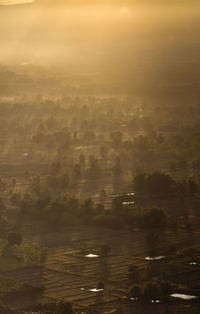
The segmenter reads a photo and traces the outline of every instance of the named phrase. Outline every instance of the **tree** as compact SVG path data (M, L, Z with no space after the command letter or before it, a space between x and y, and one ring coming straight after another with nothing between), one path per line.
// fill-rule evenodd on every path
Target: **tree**
M25 262L29 265L35 265L44 264L47 258L48 254L48 252L47 248L41 248L38 246L28 246L23 248L23 258Z
M111 248L109 244L104 244L100 249L100 254L104 256L106 256L111 252Z
M81 214L83 221L83 222L87 223L87 222L91 221L93 215L93 211L94 207L93 206L93 202L91 198L87 198L81 205L80 211L81 209Z
M162 292L162 298L165 300L167 300L169 295L170 295L171 292L172 294L172 287L169 281L162 281L160 284L161 294Z
M50 302L41 304L37 304L34 308L34 312L40 313L43 314L51 314L49 313L58 314L73 314L73 311L71 303L69 302L64 301L63 297L60 301L56 302Z
M82 168L83 166L84 168L86 160L85 159L85 155L83 154L82 153L79 157L79 162Z
M99 281L97 287L97 289L104 289L104 285L105 287L104 282L100 281Z
M157 283L153 282L149 282L145 285L144 289L143 294L144 301L148 301L155 300L159 299L160 295L160 290Z
M39 195L40 191L40 186L41 180L40 175L36 175L33 179L31 185L32 191L37 195Z
M96 137L96 135L94 131L88 131L84 133L84 140L87 142L91 142L95 141Z
M96 205L95 212L97 215L100 215L104 213L104 209L105 209L103 204L100 203Z
M189 196L193 196L198 191L196 182L192 179L190 177L190 180L188 182L188 192Z
M81 177L81 168L79 164L76 164L73 169L73 177L75 181L79 180Z
M86 178L89 180L93 180L97 179L96 180L100 178L102 174L102 172L98 162L97 159L93 158L95 157L91 155L89 158L89 166L86 172Z
M0 178L0 190L5 191L7 186L7 183L5 182Z
M142 293L140 285L136 284L135 284L131 286L129 293L131 298L141 298L142 294Z
M1 256L5 258L12 258L16 257L16 252L15 248L8 243L6 243L3 247L2 249Z
M138 271L137 267L133 266L131 266L128 271L128 279L130 283L135 283L139 281L139 269Z
M100 194L100 199L103 203L105 201L106 197L106 191L103 189L101 189Z
M120 159L121 158L117 157L116 160L115 164L113 168L113 174L115 179L119 179L122 175L122 171Z
M73 313L72 308L72 306L70 302L64 302L64 301L62 298L58 306L58 312L56 313L61 314L71 314Z
M111 139L113 143L113 147L117 148L116 149L120 147L122 143L122 140L123 136L121 132L117 131L116 132L112 132L110 135Z
M21 204L21 197L20 193L14 193L12 194L10 199L13 205L17 206Z
M158 246L159 242L159 234L158 234L154 232L149 232L146 237L146 243L150 256L152 256L156 255L156 250Z
M140 194L145 194L146 192L146 174L142 173L136 175L133 181L134 187L134 189L135 193Z
M22 242L22 235L20 233L14 232L10 232L8 235L7 239L10 245L15 245L20 246L20 245Z
M58 174L61 170L61 165L59 161L55 162L53 162L51 168L51 172L53 175Z
M140 214L138 218L139 220L139 225L144 228L161 228L165 227L167 218L165 213L163 209L159 208L151 208L146 210L145 210Z
M104 159L106 159L108 154L108 147L106 145L102 145L100 148L100 156Z
M163 173L159 172L155 172L149 175L148 176L146 180L146 185L148 193L157 194L165 194L163 195L169 194L175 191L176 185L175 181L172 179L170 175Z
M47 177L47 182L48 186L52 188L53 189L57 190L62 189L60 190L65 189L67 189L69 184L69 177L67 172L63 171L63 172L57 175L52 175Z
M3 216L1 217L0 218L0 236L3 238L5 238L7 234L8 230L8 221L7 217Z
M141 194L146 194L163 195L167 195L177 191L177 186L175 182L171 177L170 175L164 173L158 172L153 172L153 173L146 175L148 174L143 174L141 173L135 176L133 183L134 183L134 188L136 193Z

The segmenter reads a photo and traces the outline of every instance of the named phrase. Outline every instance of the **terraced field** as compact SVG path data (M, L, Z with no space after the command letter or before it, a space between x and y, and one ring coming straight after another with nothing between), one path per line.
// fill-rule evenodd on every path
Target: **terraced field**
M113 309L117 307L120 299L127 295L127 290L128 286L126 278L128 267L133 264L140 267L152 262L144 260L147 253L145 243L145 233L137 231L98 229L84 227L76 230L68 230L64 233L54 233L39 235L28 234L24 242L30 244L37 244L41 246L48 247L49 255L48 259L44 267L28 267L16 270L8 271L4 276L25 282L44 285L46 289L42 300L52 300L64 298L72 303L75 309L80 310L85 310L89 308L96 309L102 313ZM182 230L177 230L176 233L170 231L166 232L161 235L160 242L163 246L167 243L182 248L187 248L187 243L191 243L191 235ZM102 256L95 258L87 258L86 254L98 252L98 248L104 244L108 244L112 250L108 256ZM199 267L194 269L187 266L185 272L192 271L189 275L191 279L200 274ZM92 292L90 289L96 288L101 279L105 284L105 288L103 292ZM180 278L173 278L178 282L186 281L184 273L180 273ZM18 300L18 306L24 307L27 302L31 303L32 301ZM193 246L198 239L193 232ZM165 264L166 260L158 262ZM173 264L179 261L174 259Z

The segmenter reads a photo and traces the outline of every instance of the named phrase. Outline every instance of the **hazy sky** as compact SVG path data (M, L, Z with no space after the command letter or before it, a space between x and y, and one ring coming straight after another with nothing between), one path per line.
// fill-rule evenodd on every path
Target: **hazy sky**
M30 3L34 2L34 0L0 0L0 5L12 5L17 4Z
M40 3L44 3L48 5L51 4L57 5L60 4L77 4L81 5L94 4L112 4L122 5L127 4L131 5L140 4L150 5L154 4L163 6L176 5L188 5L190 6L195 4L199 4L199 0L35 0L35 2ZM27 3L34 2L34 0L0 0L0 5L7 5L21 3Z
M133 1L125 0L121 1L107 0L37 0L34 4L14 6L5 6L5 3L10 4L11 0L0 0L0 4L4 4L0 9L0 62L23 62L42 63L89 64L99 67L107 66L114 67L118 66L130 68L140 64L151 68L156 64L162 65L168 63L172 66L181 62L199 62L200 50L200 42L199 38L200 28L200 18L199 1L191 0L158 0L137 0Z

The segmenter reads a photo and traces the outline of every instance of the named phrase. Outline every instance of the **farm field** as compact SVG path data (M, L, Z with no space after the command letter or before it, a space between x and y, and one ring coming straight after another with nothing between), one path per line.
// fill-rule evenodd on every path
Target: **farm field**
M42 297L43 301L58 300L62 298L71 302L74 309L84 311L91 310L98 310L98 313L108 312L118 308L124 299L128 298L127 291L128 287L127 278L127 273L129 266L134 265L140 268L147 267L153 263L154 267L165 268L167 262L174 266L182 264L183 271L172 273L170 280L181 285L193 281L197 282L200 277L200 266L189 266L189 261L181 256L176 256L158 261L148 261L144 259L148 254L144 240L145 236L144 232L136 231L114 230L96 228L84 227L73 230L67 230L63 233L52 233L34 236L31 232L24 238L24 243L40 245L48 248L48 259L44 266L40 267L27 267L4 272L5 277L33 284L41 284L45 286L45 291ZM172 244L181 250L185 249L198 247L198 234L194 233L191 240L191 235L181 230L176 230L176 232L168 231L162 233L160 241L164 249L166 242L168 245ZM111 246L111 252L106 256L101 256L94 258L89 258L85 256L88 254L98 254L98 249L104 244ZM30 299L13 300L13 305L22 308L31 304ZM89 289L97 288L98 280L103 280L105 287L104 292L93 292ZM157 311L158 304L152 307ZM144 306L136 304L137 309ZM165 308L162 304L158 307ZM132 304L133 310L136 305ZM187 311L191 310L188 306Z

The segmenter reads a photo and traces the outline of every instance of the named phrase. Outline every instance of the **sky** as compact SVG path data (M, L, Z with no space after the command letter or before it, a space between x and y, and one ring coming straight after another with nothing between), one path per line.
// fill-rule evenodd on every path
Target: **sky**
M199 63L200 49L199 35L200 31L200 18L199 1L191 0L166 0L137 0L133 1L127 0L100 0L38 0L34 3L26 5L10 6L5 6L6 2L11 5L11 0L0 0L0 14L0 63L27 63L58 64L91 67L104 69L122 68L126 71L134 71L135 67L145 68L153 71L155 67L176 68L181 68L182 64Z
M34 2L34 0L0 0L0 5L13 5L17 4L30 3Z
M133 5L138 4L146 4L144 5L150 4L150 5L154 4L163 6L176 5L189 5L199 4L199 0L35 0L35 2L40 3L47 3L47 5L52 4L56 5L61 4L67 4L72 3L72 4L76 3L80 5L95 4L95 3L102 4L102 3L107 4L118 4L116 5L131 4ZM7 5L19 3L27 3L34 2L34 0L0 0L0 5Z

